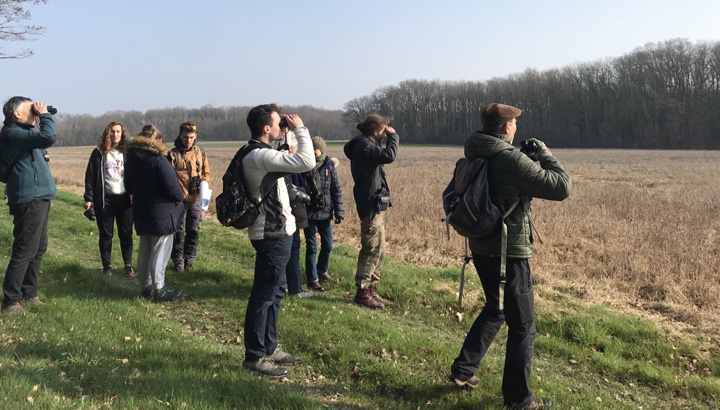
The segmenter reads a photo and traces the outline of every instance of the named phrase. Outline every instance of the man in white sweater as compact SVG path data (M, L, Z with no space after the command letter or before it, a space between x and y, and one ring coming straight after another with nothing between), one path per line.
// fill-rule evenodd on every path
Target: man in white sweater
M288 371L278 365L297 363L301 358L283 352L277 345L276 325L281 301L285 294L286 282L285 270L290 256L292 236L296 229L284 176L308 171L316 165L310 134L298 115L283 115L291 131L295 133L299 147L295 154L271 149L271 144L282 137L280 126L280 109L274 104L256 106L248 113L247 122L252 136L247 148L254 148L241 160L244 182L248 195L256 204L262 201L258 218L248 229L249 238L256 251L256 259L253 285L246 313L244 331L244 341L246 352L243 367L273 378L287 377Z

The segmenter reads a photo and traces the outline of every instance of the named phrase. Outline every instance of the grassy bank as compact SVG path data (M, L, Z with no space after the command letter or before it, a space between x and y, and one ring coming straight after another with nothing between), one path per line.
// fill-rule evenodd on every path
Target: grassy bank
M158 305L137 298L137 283L120 275L101 277L96 225L82 217L80 196L61 191L51 207L50 245L42 266L40 295L47 303L30 307L25 315L0 315L0 408L97 408L146 409L179 408L197 409L328 408L338 409L501 408L500 386L506 333L504 329L479 369L480 386L473 392L460 391L446 381L449 366L458 351L465 332L482 306L470 303L462 313L456 310L459 269L415 269L389 258L380 289L396 301L387 311L376 312L351 305L356 251L339 245L333 252L331 271L339 280L328 291L310 299L285 298L278 326L280 341L286 351L302 354L303 364L291 367L291 378L281 382L266 380L243 370L242 322L252 279L254 253L244 232L204 223L196 268L183 274L168 271L168 283L182 287L188 296L184 301ZM538 296L536 358L533 364L532 385L537 395L552 397L560 409L631 409L720 408L720 364L717 334L672 338L652 323L618 313L608 306L588 306L571 295L553 291L537 283ZM12 224L6 210L0 213L0 244L4 250L2 260L7 264L12 237ZM465 291L472 295L481 291L473 272ZM115 267L121 266L117 242L113 254Z

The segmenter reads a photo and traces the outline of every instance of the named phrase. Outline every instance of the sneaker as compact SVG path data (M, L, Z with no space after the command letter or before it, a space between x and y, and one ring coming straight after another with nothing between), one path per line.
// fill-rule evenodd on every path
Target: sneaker
M448 377L449 380L454 383L460 387L470 390L475 389L479 384L479 379L474 375L467 379L463 379L451 373Z
M274 379L279 379L284 378L288 376L288 370L284 368L279 367L268 361L261 359L255 362L243 361L242 367L248 370L253 371Z
M359 305L373 309L383 309L385 308L384 304L378 301L371 297L368 291L369 287L367 288L358 288L357 292L354 299L354 303Z
M265 360L269 360L277 364L292 364L296 363L300 361L300 357L296 355L291 355L283 351L280 347L276 347L276 348L272 355L265 357Z
M2 308L2 312L5 313L21 313L25 312L25 308L22 301L17 301L13 303Z
M371 297L378 302L385 305L393 305L393 302L389 300L383 298L379 296L376 290L376 285L370 285L369 287L368 285L368 290L370 297Z
M124 269L124 271L125 277L129 278L133 278L135 277L135 273L133 267L129 265L126 265Z
M107 268L103 268L102 273L105 276L112 276L112 272L110 268L109 267Z
M43 305L44 303L38 298L40 297L35 296L35 297L27 299L26 298L26 302L31 303L37 305Z
M334 281L334 278L331 276L326 272L318 275L319 276L319 280L321 283L324 282Z
M140 297L147 300L152 300L153 298L153 289L152 285L149 285L140 292Z
M308 298L313 297L313 292L311 291L307 291L301 290L300 292L295 294L291 294L291 296L295 296L299 298Z
M178 297L182 294L182 289L172 289L165 286L161 289L157 289L154 291L153 302L163 302L172 300Z
M320 292L326 291L325 290L321 284L317 281L314 281L308 285L308 288L313 291Z
M516 410L538 410L550 408L553 404L551 399L547 398L533 397L531 403L526 406L520 406L514 405L508 406L509 409Z

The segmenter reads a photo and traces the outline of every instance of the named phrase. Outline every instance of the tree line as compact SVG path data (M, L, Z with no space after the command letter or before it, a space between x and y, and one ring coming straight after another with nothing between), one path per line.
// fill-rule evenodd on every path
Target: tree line
M127 128L131 135L137 134L145 124L152 124L163 133L165 142L173 141L177 135L181 122L190 121L197 124L199 139L209 141L247 141L251 137L246 122L247 114L252 107L248 106L232 107L220 107L205 106L192 109L180 107L148 110L144 112L138 111L113 111L97 116L86 114L69 114L57 113L56 119L59 138L56 146L96 145L107 124L114 121L122 122ZM341 110L330 110L308 106L283 106L283 113L298 113L314 136L319 135L326 139L347 139L352 135L343 122Z
M523 110L518 135L525 138L536 137L558 147L697 149L720 149L720 42L701 42L694 44L684 39L674 39L663 42L648 44L620 57L543 71L529 69L522 73L480 82L459 82L410 80L376 90L373 94L353 99L345 104L343 118L348 125L353 125L373 111L393 117L393 125L406 142L460 145L474 130L480 129L479 108L491 102L501 102L517 106Z

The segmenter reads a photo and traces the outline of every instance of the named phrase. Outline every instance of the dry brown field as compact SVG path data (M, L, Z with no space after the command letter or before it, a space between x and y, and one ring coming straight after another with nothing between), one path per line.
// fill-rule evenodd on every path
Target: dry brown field
M607 303L661 315L667 319L698 325L714 323L720 310L720 171L720 152L687 151L572 150L554 149L554 153L572 177L573 192L570 198L560 203L534 199L535 223L543 243L537 243L531 265L536 280L563 292L568 292L594 303ZM463 253L463 241L453 231L448 242L442 218L441 193L451 176L454 163L462 154L462 148L401 147L397 160L386 167L394 204L387 214L387 237L389 254L417 266L460 266ZM82 193L84 172L92 147L51 148L51 169L60 187ZM338 146L328 146L328 153L340 160L339 173L343 190L346 214L345 221L334 229L335 242L359 247L359 221L354 207L349 162ZM211 188L215 194L221 192L221 177L236 149L207 146L206 150L212 170ZM78 218L83 216L78 202Z

